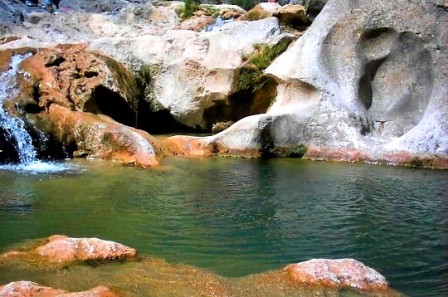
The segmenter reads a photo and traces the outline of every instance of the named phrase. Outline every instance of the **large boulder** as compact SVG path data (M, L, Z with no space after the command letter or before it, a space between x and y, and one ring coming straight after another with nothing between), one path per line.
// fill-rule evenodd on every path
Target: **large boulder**
M116 242L98 239L99 238L71 238L66 236L54 235L45 240L43 244L30 250L20 251L11 251L3 254L2 257L13 259L15 258L22 259L30 259L39 258L49 262L58 263L66 263L75 261L100 260L105 260L124 259L135 258L137 254L136 250Z
M310 147L331 148L348 151L346 161L353 155L362 161L400 162L404 153L411 157L405 161L411 164L419 154L430 155L434 158L442 158L442 165L446 163L448 152L448 112L446 80L448 70L444 66L447 59L447 48L443 45L447 34L442 25L448 13L442 6L434 5L435 1L411 2L403 0L391 2L378 0L359 3L348 1L329 1L319 16L302 38L294 42L265 72L277 81L277 98L266 114L246 118L216 136L196 140L207 150L219 148L219 153L235 151L265 154L287 154L303 145ZM335 150L313 149L313 158L326 158L325 154L317 157L316 152L324 153ZM410 9L399 9L406 6Z
M114 297L119 296L108 288L103 286L99 286L89 290L80 292L69 292L65 290L57 289L40 285L36 283L29 281L15 281L17 282L12 282L3 286L0 286L0 296L3 297L70 297Z
M370 291L383 291L388 288L388 284L385 278L380 273L358 261L351 259L339 259L335 260L323 259L313 259L311 260L289 265L285 269L293 280L299 283L305 283L311 285L315 285L340 288L349 287Z

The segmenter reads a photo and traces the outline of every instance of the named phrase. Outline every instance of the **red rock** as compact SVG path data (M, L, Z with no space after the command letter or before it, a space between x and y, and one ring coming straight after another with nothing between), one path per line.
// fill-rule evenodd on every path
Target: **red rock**
M385 278L380 273L358 261L351 259L340 259L336 260L320 259L313 259L311 260L290 265L285 268L294 281L307 284L314 285L339 288L348 287L371 291L384 290L388 290L388 284Z
M33 282L27 281L18 281L16 282L12 282L4 286L0 286L0 297L30 297L34 296L45 297L52 297L61 294L65 293L67 291L55 289L48 287L41 286Z
M64 236L55 235L48 238L49 242L46 244L35 249L36 253L52 262L68 262L78 260L105 260L129 258L135 257L137 253L136 250L115 242L103 240L95 238L71 238Z
M119 296L105 286L99 286L94 288L87 291L77 292L71 293L60 289L56 289L49 287L42 286L36 283L28 281L19 281L15 282L12 282L4 286L0 286L0 297L57 297L55 296L62 297L114 297Z
M158 165L158 154L163 155L162 149L157 140L144 131L134 129L114 121L106 116L92 114L83 112L73 111L53 103L46 113L40 113L34 116L35 123L44 130L49 132L58 141L62 143L72 143L76 144L77 149L73 154L75 157L80 156L86 156L98 158L114 160L127 165L134 165L142 167L152 167Z

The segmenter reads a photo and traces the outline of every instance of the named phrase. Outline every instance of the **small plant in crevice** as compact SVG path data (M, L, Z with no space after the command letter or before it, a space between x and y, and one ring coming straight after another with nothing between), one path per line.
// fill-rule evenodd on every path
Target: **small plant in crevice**
M265 44L257 44L253 47L257 50L248 57L248 62L256 66L259 70L263 70L267 68L272 62L276 58L286 50L290 42L286 40L273 46Z
M185 20L193 16L195 12L199 9L200 1L198 0L184 0L184 6L183 6L176 10L177 15L183 20Z
M239 73L237 83L237 90L250 90L252 93L261 90L268 79L264 76L262 71L268 67L275 58L285 51L289 44L289 41L284 41L272 46L265 44L259 44L253 45L256 51L249 55L245 55L242 57L244 61L246 61L244 65L239 69Z
M302 158L305 154L307 152L307 148L305 145L301 144L302 145L292 146L292 147L288 149L287 156L293 158Z
M156 76L159 71L159 67L156 65L143 65L136 74L135 77L139 90L145 93L149 90L146 89L151 86L153 78Z

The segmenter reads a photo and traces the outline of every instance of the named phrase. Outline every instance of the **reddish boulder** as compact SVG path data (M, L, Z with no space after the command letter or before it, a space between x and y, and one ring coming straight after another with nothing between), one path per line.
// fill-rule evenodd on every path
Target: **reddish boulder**
M64 236L56 235L48 238L48 243L35 249L35 253L47 259L52 262L68 262L78 260L105 260L131 258L135 257L137 253L135 249L110 241L103 240L95 238L71 238Z
M94 288L87 291L77 292L71 293L60 289L56 289L49 287L42 286L36 283L28 281L18 281L16 282L12 282L4 286L0 286L0 297L67 297L114 297L119 296L108 288L103 286L99 286Z
M34 296L47 297L52 297L61 294L65 293L67 291L55 289L48 287L41 286L33 282L27 281L18 281L16 282L12 282L6 285L0 287L0 297L30 297Z
M307 261L287 266L285 269L294 281L313 285L338 288L351 287L367 291L388 290L388 284L385 278L380 273L358 261L351 259L340 259L336 260L320 259L314 259Z
M161 154L159 142L144 131L134 129L119 123L106 116L82 112L72 111L55 104L49 107L47 112L34 115L34 124L53 136L55 140L68 147L71 144L75 144L77 150L73 151L73 157L83 157L87 156L92 157L113 160L128 165L134 165L142 167L150 167L158 165L157 154Z

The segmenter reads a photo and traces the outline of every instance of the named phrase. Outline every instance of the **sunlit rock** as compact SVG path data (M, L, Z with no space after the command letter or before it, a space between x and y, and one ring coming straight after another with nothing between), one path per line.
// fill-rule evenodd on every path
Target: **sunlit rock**
M263 3L260 3L247 12L247 18L250 20L260 20L265 18L272 17L281 7L281 5L277 3L273 2L267 2Z
M21 66L20 75L20 93L17 99L6 102L5 107L12 114L22 117L40 133L48 134L51 140L50 146L62 148L71 157L92 157L115 160L121 163L145 167L158 165L160 148L156 139L145 132L131 128L136 125L139 90L133 75L121 64L110 58L101 54L85 51L84 46L61 46L57 48L43 50L24 61Z
M129 258L135 257L137 253L136 250L115 242L103 240L95 238L71 238L64 236L55 235L48 238L48 243L35 249L35 252L39 255L53 262L68 262L78 260L84 261L87 260L107 260Z
M340 259L336 260L320 259L313 259L308 261L298 263L287 266L285 269L294 280L299 283L305 283L311 285L315 285L342 288L345 287L351 287L363 290L373 291L378 290L385 290L388 288L388 284L385 278L380 273L358 261L351 259Z
M0 297L32 297L34 296L51 297L66 293L65 290L54 289L54 288L42 286L36 283L28 281L15 281L17 282L12 282L3 286L0 286Z
M0 296L3 297L54 297L58 296L75 297L114 297L119 295L116 294L108 288L103 286L99 286L89 290L81 292L69 292L65 290L56 289L49 287L42 286L36 283L28 281L16 281L0 287Z
M254 116L243 119L224 131L212 137L194 140L209 151L212 147L220 154L233 151L247 152L251 155L258 150L260 155L289 155L288 150L294 150L303 145L310 148L322 148L323 155L317 156L318 149L313 149L309 157L326 159L325 152L340 151L358 151L364 161L401 164L397 156L406 152L415 158L419 155L443 160L439 164L446 163L448 152L448 107L446 100L448 93L446 86L447 68L442 66L448 55L446 47L437 46L443 43L445 31L441 25L446 14L445 10L428 2L410 3L406 1L391 2L376 0L359 3L348 1L329 1L306 33L292 45L266 69L267 75L275 79L278 84L276 98L266 114ZM410 10L401 10L402 6L408 6Z

